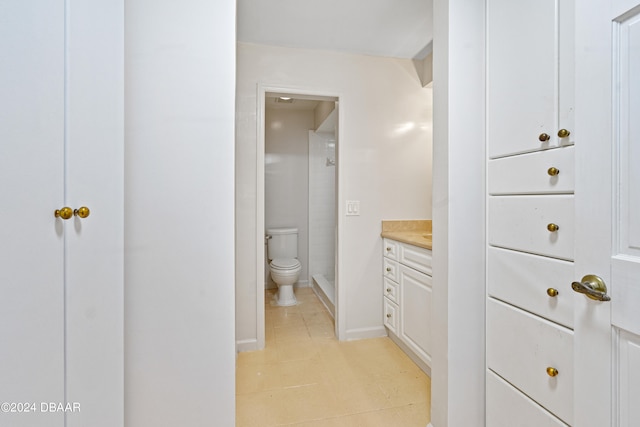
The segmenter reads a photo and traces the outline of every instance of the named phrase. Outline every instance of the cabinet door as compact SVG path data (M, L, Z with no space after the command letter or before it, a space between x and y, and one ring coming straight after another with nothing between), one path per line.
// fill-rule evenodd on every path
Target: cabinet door
M66 202L75 209L85 205L91 210L88 218L75 217L66 224L65 238L66 252L66 390L68 400L82 404L82 410L68 415L66 427L113 427L123 425L123 393L124 385L123 268L124 132L124 0L94 0L90 2L70 0L71 14L67 21L67 65L70 70L67 78L66 163Z
M573 125L572 38L573 29L572 18L572 1L562 0L543 0L537 1L515 0L488 0L487 5L487 118L489 149L489 157L493 158L571 144L573 136L559 138L558 131L562 128L572 131ZM549 135L548 139L541 134Z
M4 341L0 348L0 393L3 402L34 403L32 414L17 412L0 414L1 422L14 427L65 426L117 427L123 425L123 7L122 1L101 0L90 3L72 0L65 2L44 0L37 2L7 2L0 27L0 49L7 60L0 69L0 139L3 143L0 167L3 201L0 205L0 218L5 226L0 231L0 323ZM76 209L84 205L91 209L88 217L55 218L54 211L65 206ZM65 413L50 405L71 404L72 412Z
M400 264L400 314L401 318L400 325L400 336L413 351L430 366L431 342L431 329L430 325L432 292L432 281L431 277L427 275Z
M69 225L54 217L54 210L62 208L64 201L63 149L64 133L64 10L59 1L40 1L36 7L30 7L24 2L13 2L8 12L3 3L0 30L0 50L4 56L0 70L0 138L2 149L0 156L0 175L2 200L0 206L0 325L2 340L0 347L0 394L3 403L36 403L34 413L0 412L0 424L15 427L55 427L64 425L64 413L44 413L40 411L40 402L64 402L64 281L63 258L64 230Z

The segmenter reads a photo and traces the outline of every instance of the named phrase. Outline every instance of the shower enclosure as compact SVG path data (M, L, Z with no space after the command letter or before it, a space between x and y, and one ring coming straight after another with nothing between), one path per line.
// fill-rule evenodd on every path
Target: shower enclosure
M336 197L336 130L335 118L338 112L334 110L320 127L315 131L309 131L309 240L309 281L320 298L330 311L331 315L335 317L335 257L336 235L335 201Z

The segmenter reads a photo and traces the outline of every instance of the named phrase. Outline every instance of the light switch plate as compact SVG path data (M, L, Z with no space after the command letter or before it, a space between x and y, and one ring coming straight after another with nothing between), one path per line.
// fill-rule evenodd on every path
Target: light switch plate
M360 215L360 202L358 201L348 201L350 200L346 201L346 215L349 216L356 216Z

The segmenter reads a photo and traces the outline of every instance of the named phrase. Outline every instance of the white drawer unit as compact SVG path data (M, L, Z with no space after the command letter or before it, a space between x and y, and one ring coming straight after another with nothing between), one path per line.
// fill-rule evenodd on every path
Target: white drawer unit
M573 331L534 315L490 298L487 305L487 367L568 424L573 424Z
M431 251L426 249L384 238L383 255L383 274L384 296L383 321L388 330L389 337L430 376L431 329L430 325L432 293L431 264Z
M487 254L487 283L489 295L572 329L573 329L573 308L574 296L570 286L574 276L574 266L571 262L498 248L490 247Z
M492 160L488 164L488 180L489 194L494 195L519 194L569 194L574 192L574 146L560 148L533 153Z
M574 263L574 208L576 145L581 146L574 125L574 1L538 0L534 1L486 0L487 41L486 96L487 102L486 133L487 175L486 179L487 233L486 271L487 275L486 350L487 373L486 388L486 426L491 427L559 427L573 424L574 355L574 294L570 284L575 280Z
M574 254L574 200L573 195L560 195L556 196L495 196L489 197L488 224L490 245L569 260L573 260Z
M512 386L493 372L489 370L487 373L487 396L486 425L492 427L567 427L569 426Z

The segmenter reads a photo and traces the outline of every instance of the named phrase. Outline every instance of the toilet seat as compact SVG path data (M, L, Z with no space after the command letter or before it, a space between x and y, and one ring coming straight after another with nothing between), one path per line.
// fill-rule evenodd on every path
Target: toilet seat
M289 259L275 259L270 262L270 267L275 270L292 270L301 267L301 264L299 260L294 258Z

